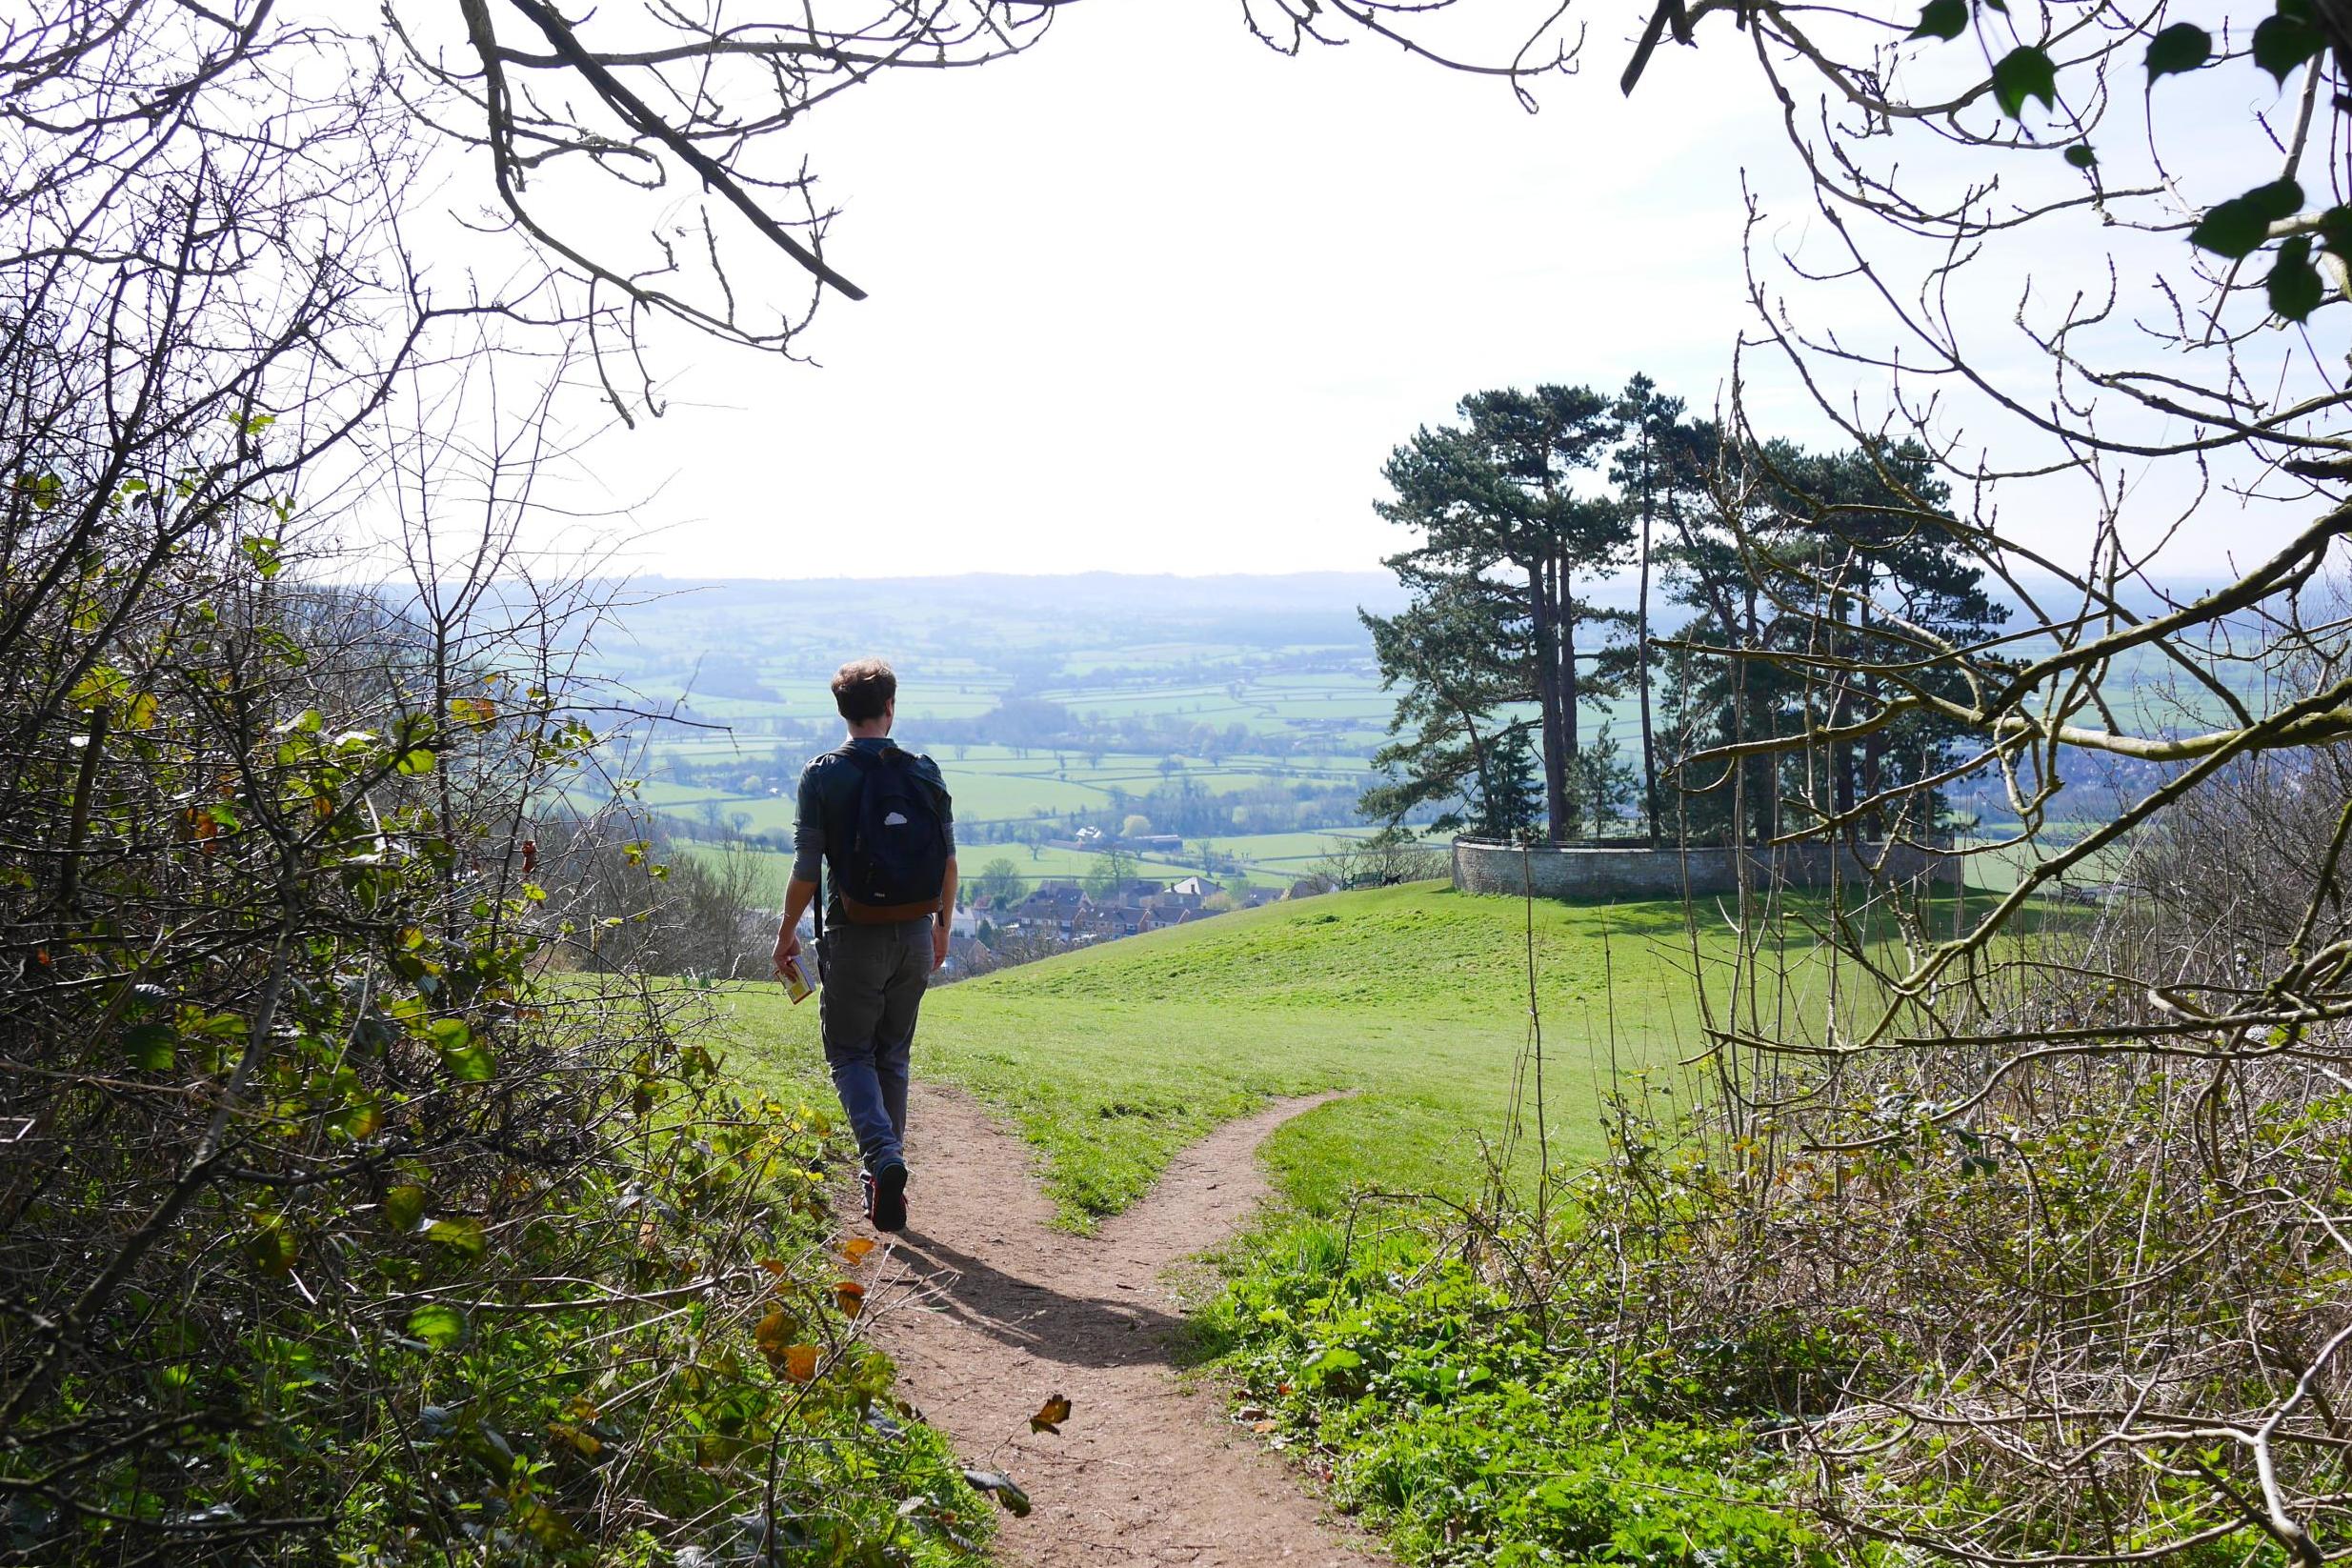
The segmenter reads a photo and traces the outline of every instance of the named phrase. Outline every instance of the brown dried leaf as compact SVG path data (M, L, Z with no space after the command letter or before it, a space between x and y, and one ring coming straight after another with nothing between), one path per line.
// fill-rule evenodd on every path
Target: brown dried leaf
M834 1289L837 1306L844 1316L853 1318L858 1316L866 1294L864 1286L853 1280L844 1279L836 1282Z
M1056 1394L1048 1398L1040 1410L1029 1419L1033 1432L1059 1433L1059 1423L1069 1419L1072 1413L1072 1403L1064 1395Z
M757 1347L773 1365L780 1364L788 1352L796 1326L780 1308L768 1313L754 1328L754 1340Z
M811 1344L793 1344L785 1350L782 1360L782 1375L791 1382L803 1385L813 1380L815 1375L818 1355L817 1348Z

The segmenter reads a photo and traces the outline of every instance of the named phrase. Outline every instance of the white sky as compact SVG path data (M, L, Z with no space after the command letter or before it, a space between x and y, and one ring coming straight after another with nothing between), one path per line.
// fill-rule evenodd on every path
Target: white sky
M1778 146L1770 121L1732 107L1755 95L1732 50L1665 50L1634 101L1615 90L1626 49L1596 34L1580 79L1549 83L1541 114L1523 113L1501 84L1439 71L1369 41L1285 60L1254 42L1232 6L1173 0L1075 6L1032 55L963 74L895 81L819 112L811 156L844 212L827 251L872 297L828 301L804 344L821 369L696 349L669 416L595 443L596 472L653 530L633 559L666 574L792 576L990 571L1257 572L1371 568L1404 540L1369 511L1388 450L1478 388L1557 379L1614 388L1640 369L1703 409L1716 399L1739 323L1739 158Z
M1446 72L1370 40L1285 60L1251 39L1235 6L1188 0L1108 0L1072 8L1034 53L973 71L901 74L817 111L805 149L840 217L826 254L872 297L829 299L800 347L822 364L800 366L673 334L658 362L674 369L669 415L589 443L590 488L629 506L640 536L622 560L666 576L783 577L1105 571L1193 573L1371 569L1405 540L1370 513L1388 451L1473 389L1558 379L1614 389L1638 369L1703 412L1722 397L1736 338L1752 322L1743 292L1742 179L1763 201L1759 244L1832 261L1744 39L1719 25L1695 51L1663 46L1630 102L1615 84L1647 4L1593 8L1581 77L1541 84L1542 113L1527 115L1501 83ZM2048 368L2013 325L2022 284L2058 298L2118 242L2169 272L2183 254L2177 233L2117 241L2083 210L2076 235L2037 226L2002 266L1972 268L1963 307L1979 359L2030 399L2048 395ZM2216 505L2161 563L2171 573L2206 573L2276 533L2274 523ZM1832 431L1769 353L1750 356L1747 405L1759 429L1822 442ZM2245 83L2212 72L2209 111L2168 84L2167 125L2196 149L2207 125L2247 132ZM1851 341L1886 336L1883 311L1849 286L1808 289L1802 321ZM2081 485L2007 497L2002 515L2058 548L2084 515ZM1981 179L1983 155L1905 147L1905 178ZM2238 165L2188 170L2194 201L2236 192ZM2002 171L2020 189L2070 175L2052 151ZM1882 379L1861 371L1843 388L1872 418L1885 396ZM2147 487L2161 527L2174 482ZM2121 123L2101 134L2102 157L2127 148ZM1921 64L1972 72L1959 53Z

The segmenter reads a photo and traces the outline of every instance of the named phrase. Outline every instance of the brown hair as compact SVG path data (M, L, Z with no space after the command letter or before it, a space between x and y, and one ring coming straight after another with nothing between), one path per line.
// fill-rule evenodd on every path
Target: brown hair
M838 712L846 721L860 722L879 718L894 700L897 682L894 672L886 660L872 656L853 660L840 667L831 684Z

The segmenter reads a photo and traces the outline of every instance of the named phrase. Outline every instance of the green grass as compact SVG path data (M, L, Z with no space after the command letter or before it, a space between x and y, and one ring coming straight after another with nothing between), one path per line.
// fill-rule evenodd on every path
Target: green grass
M943 989L927 999L917 1048L917 1075L960 1085L1009 1114L1042 1153L1044 1180L1068 1224L1080 1229L1134 1201L1176 1151L1271 1096L1343 1089L1355 1095L1286 1124L1267 1151L1289 1201L1311 1213L1332 1212L1357 1186L1460 1191L1477 1180L1480 1137L1503 1135L1527 1024L1525 905L1418 885L1284 903L1077 953ZM1659 1091L1687 1092L1674 1062L1699 1046L1679 905L1536 906L1534 937L1546 1035L1547 1131L1554 1157L1578 1161L1600 1151L1598 1110L1613 1072L1644 1070ZM819 1068L814 1008L792 1009L765 987L735 992L733 1067L746 1077L806 1094Z

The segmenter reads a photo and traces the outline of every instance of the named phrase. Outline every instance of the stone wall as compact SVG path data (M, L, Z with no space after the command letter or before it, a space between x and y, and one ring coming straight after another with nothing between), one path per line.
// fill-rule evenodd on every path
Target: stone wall
M1752 885L1763 885L1775 877L1788 887L1826 887L1835 872L1844 882L1864 883L1870 874L1849 846L1810 843L1739 852L1725 847L1662 848L1588 848L1536 846L1527 850L1506 843L1457 838L1452 845L1452 881L1457 891L1518 897L1531 887L1538 897L1583 900L1642 899L1733 894L1738 888L1738 854L1744 853L1750 861ZM1884 874L1905 878L1939 874L1952 865L1949 856L1900 844L1886 856Z

